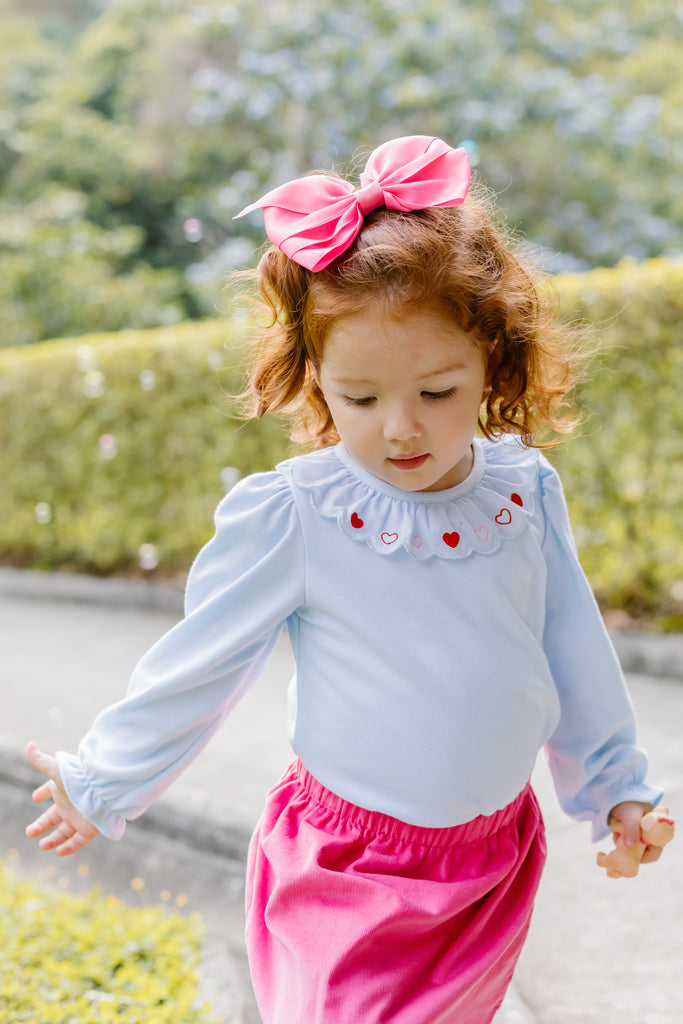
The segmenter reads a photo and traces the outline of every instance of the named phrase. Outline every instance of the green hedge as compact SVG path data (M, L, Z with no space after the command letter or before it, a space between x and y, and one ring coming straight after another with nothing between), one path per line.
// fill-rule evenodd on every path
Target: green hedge
M167 576L186 571L194 552L211 536L213 511L223 492L220 470L233 466L242 474L270 466L287 453L287 443L276 417L260 423L233 419L230 397L242 387L237 325L223 321L210 321L161 330L133 331L12 348L0 353L0 561L12 565L42 569L59 568L99 574L142 572L138 550L147 544L157 548L159 574Z
M635 616L657 612L662 628L683 628L683 547L681 540L683 514L683 261L652 260L639 265L627 260L614 269L600 269L558 279L564 314L586 321L600 346L589 385L583 388L581 399L587 418L579 434L552 457L563 478L583 564L600 599L607 607L624 609Z
M277 417L243 424L232 416L229 394L240 390L244 325L222 319L167 329L88 337L0 351L0 562L39 569L59 568L100 574L125 573L171 576L185 572L195 551L212 533L212 511L222 494L221 469L233 466L242 474L271 466L290 450ZM681 609L683 558L679 535L683 502L683 349L683 263L658 260L557 278L565 315L584 319L601 345L591 381L580 395L588 417L579 435L551 456L562 472L584 564L603 605L637 614L657 612L675 626ZM142 569L139 552L144 545L156 547L158 568Z

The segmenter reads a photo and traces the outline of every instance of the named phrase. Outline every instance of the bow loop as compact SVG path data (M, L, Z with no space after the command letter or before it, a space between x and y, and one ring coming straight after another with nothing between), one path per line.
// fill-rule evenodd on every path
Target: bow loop
M373 151L360 178L360 189L356 191L350 183L331 176L316 174L293 180L274 189L239 213L240 217L258 208L263 208L266 232L271 242L291 259L313 272L322 270L348 249L361 230L364 215L381 206L406 212L435 207L459 206L466 196L470 181L470 165L465 148L453 149L440 139L427 136L409 136L389 141Z

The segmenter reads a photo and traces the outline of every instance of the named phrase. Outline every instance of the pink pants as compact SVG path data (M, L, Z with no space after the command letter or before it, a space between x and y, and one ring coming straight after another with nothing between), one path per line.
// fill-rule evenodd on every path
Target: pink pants
M326 789L296 762L271 792L250 847L247 877L247 944L254 989L264 1024L489 1024L502 1001L528 929L534 899L545 858L544 828L538 804L529 785L507 808L462 825L440 829L420 828L350 804Z

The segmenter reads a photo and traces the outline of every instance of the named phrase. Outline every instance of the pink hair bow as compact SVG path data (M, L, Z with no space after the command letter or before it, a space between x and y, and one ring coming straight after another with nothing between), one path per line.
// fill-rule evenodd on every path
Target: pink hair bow
M387 142L373 151L360 178L360 187L357 191L350 183L331 176L315 174L296 179L277 187L239 213L238 217L263 207L265 228L270 241L294 261L314 272L322 270L348 248L361 230L364 216L380 206L403 211L412 211L435 207L459 206L466 196L470 181L470 167L467 152L464 148L453 149L439 138L418 135L399 138Z

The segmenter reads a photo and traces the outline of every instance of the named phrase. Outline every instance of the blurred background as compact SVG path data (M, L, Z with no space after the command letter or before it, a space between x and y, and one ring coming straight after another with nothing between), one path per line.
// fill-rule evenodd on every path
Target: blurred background
M267 188L316 167L344 166L357 154L400 134L425 133L467 145L479 173L498 193L512 223L538 248L551 272L614 265L626 255L638 260L683 251L683 60L683 5L677 0L577 0L570 4L549 0L459 0L453 4L435 0L353 0L341 6L336 0L205 0L0 0L0 346L98 330L164 325L215 313L227 269L249 261L263 237L259 216L233 223L232 216Z
M0 564L16 567L181 578L198 546L208 538L215 503L241 474L270 467L291 450L278 420L242 424L227 396L240 389L248 313L233 305L225 283L231 269L255 262L264 238L260 213L233 222L233 215L269 188L313 168L349 170L382 141L403 134L432 134L468 148L472 163L558 287L563 314L583 320L601 349L592 383L579 396L587 415L580 438L555 455L563 474L584 564L604 609L669 629L683 628L683 558L679 535L683 502L683 188L683 4L678 0L489 0L421 0L265 0L0 0L0 478Z

